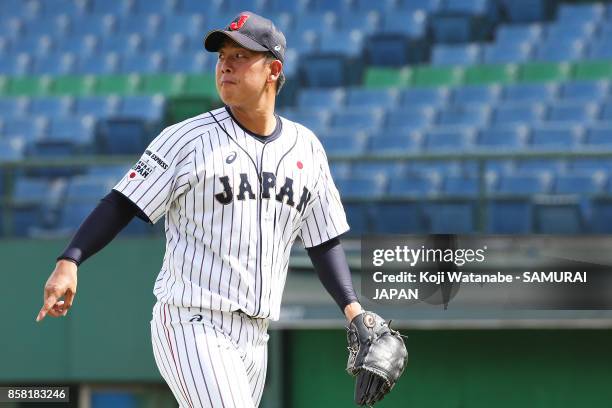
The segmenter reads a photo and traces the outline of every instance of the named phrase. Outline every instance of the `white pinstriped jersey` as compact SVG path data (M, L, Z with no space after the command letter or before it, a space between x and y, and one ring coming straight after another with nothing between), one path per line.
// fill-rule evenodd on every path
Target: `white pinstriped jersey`
M165 215L166 250L162 267L155 284L154 293L160 302L186 307L196 307L225 311L241 310L251 316L278 320L291 247L298 235L306 247L316 246L347 231L348 225L338 192L331 177L325 151L310 129L281 117L277 117L277 131L262 141L241 127L226 108L219 108L168 127L153 140L140 159L114 188L132 201L155 223Z

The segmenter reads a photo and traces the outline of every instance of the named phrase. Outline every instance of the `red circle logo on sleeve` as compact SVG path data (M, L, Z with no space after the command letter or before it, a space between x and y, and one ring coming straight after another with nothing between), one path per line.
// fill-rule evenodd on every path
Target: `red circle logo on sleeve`
M129 176L129 178L133 178L137 175L136 174L135 172L131 172Z
M297 161L297 165L298 169L302 169L303 167L303 163L301 161Z

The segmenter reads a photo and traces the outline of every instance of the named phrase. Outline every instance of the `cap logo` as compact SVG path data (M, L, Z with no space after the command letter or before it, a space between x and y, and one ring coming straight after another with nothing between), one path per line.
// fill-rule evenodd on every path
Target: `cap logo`
M274 45L274 50L276 51L280 51L281 47L280 45L276 45L275 47Z
M229 26L229 29L233 31L238 30L242 27L249 17L249 15L243 14L239 16L234 20L232 22Z

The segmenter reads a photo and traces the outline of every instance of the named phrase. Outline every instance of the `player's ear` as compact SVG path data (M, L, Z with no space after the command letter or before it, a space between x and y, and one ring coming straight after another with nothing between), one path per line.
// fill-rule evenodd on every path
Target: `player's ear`
M274 81L278 79L282 71L282 62L279 60L272 60L270 64L270 73L268 79L270 81Z

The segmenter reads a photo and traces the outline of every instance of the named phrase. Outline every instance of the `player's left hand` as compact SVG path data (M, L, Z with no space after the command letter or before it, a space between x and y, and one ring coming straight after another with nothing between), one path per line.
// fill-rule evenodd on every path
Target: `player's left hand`
M43 305L35 321L39 322L48 314L54 317L65 316L72 305L77 287L77 265L71 261L61 260L57 262L56 267L46 282L44 289L44 296ZM65 299L60 300L61 296Z
M408 353L401 335L396 331L390 328L387 322L373 312L365 311L352 319L347 330L347 334L349 354L347 365L347 372L356 377L355 402L359 405L371 406L382 399L394 386L404 370L408 359Z

